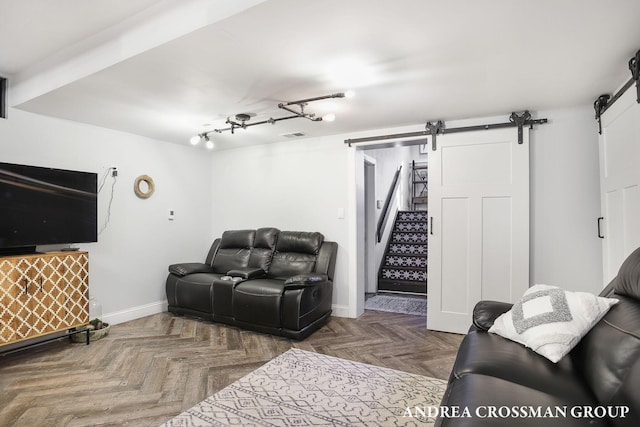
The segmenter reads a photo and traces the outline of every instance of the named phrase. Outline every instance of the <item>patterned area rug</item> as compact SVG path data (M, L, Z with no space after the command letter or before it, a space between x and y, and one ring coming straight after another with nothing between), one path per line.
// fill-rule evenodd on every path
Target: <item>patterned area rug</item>
M382 294L377 294L365 299L365 309L371 310L391 312L415 315L426 316L427 310L427 301L426 297L392 295Z
M430 426L436 420L418 416L417 407L424 413L428 413L428 407L438 407L446 386L446 381L360 363L297 349L291 349L164 424L163 427L212 426Z

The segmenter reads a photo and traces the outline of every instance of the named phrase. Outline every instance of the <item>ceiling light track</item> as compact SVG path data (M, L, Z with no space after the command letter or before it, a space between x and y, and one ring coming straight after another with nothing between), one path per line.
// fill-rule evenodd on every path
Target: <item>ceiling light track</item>
M288 116L273 118L251 123L246 123L251 119L251 115L246 113L236 114L233 119L229 117L226 120L226 124L230 125L229 127L216 129L209 131L203 132L191 138L191 142L194 146L204 141L207 145L207 148L213 148L213 143L208 135L214 133L222 133L228 131L235 135L235 129L245 129L249 127L266 124L274 124L281 121L299 118L304 118L315 122L322 121L331 121L335 120L335 115L331 113L324 116L319 117L314 113L309 113L305 112L305 107L310 103L322 100L336 98L351 98L354 92L348 91L294 101L279 103L278 108L293 114Z

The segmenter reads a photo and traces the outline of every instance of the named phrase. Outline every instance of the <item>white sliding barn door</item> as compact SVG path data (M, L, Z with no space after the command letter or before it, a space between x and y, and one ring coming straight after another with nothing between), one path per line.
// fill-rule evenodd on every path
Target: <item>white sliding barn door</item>
M600 232L604 235L603 244L603 262L604 286L614 278L621 264L628 255L640 245L640 105L636 101L636 89L633 85L601 116L602 132L599 138L601 191L601 213Z
M529 286L529 130L523 129L523 144L517 144L517 128L510 128L441 135L437 135L437 150L429 152L429 210L430 224L428 264L428 296L427 329L465 334L471 324L473 307L479 300L486 299L512 302L519 298Z

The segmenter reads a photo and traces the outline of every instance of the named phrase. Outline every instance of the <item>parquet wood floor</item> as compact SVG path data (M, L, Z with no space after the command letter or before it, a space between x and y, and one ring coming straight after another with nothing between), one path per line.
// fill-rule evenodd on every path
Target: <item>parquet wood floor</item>
M367 311L358 320L333 317L328 324L305 340L298 342L189 318L163 313L112 326L109 336L90 345L74 344L64 340L9 355L0 356L0 426L157 426L221 389L292 347L418 374L447 379L462 336L428 331L425 327L425 317L373 311Z

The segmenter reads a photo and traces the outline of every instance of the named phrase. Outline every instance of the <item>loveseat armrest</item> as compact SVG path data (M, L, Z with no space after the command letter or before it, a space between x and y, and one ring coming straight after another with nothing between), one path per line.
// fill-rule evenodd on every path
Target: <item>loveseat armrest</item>
M511 309L513 304L504 302L484 300L478 302L473 309L473 325L479 329L485 331L489 330L499 316Z
M285 290L292 289L297 289L314 286L320 283L329 282L328 275L324 274L310 273L306 273L290 277L284 282L284 286Z
M170 265L168 269L170 273L175 275L181 277L185 276L189 274L200 273L214 273L213 268L209 265L202 263L181 263Z
M245 279L252 279L264 277L267 273L261 268L255 268L251 267L251 268L234 269L227 272L227 276L238 277Z

